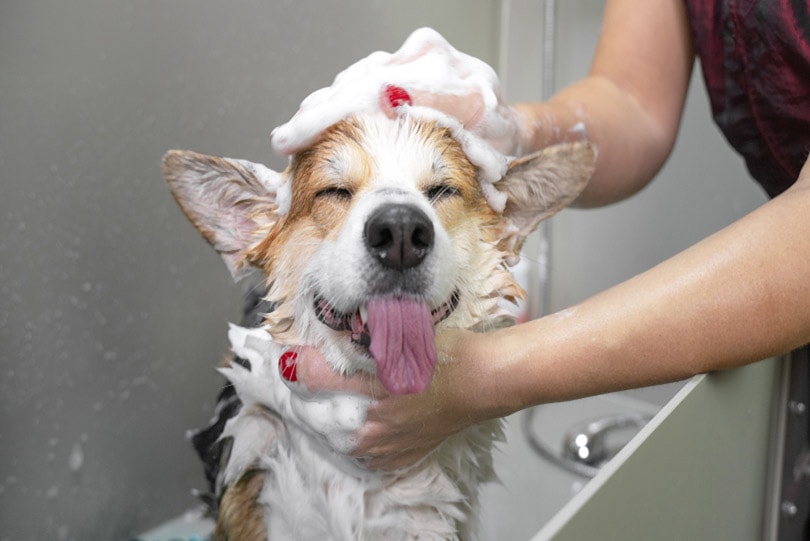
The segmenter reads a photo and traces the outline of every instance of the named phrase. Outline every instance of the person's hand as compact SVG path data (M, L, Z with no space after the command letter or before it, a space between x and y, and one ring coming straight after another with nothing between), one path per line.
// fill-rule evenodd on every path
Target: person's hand
M419 109L429 109L448 115L458 121L463 129L488 142L497 152L511 156L520 155L521 114L502 102L497 74L485 62L456 50L440 35L432 29L422 28L412 33L399 50L394 53L376 52L350 66L336 77L332 85L318 90L305 99L291 120L273 131L271 139L274 150L285 155L292 155L311 145L325 129L352 114L380 111L391 117L410 112L417 113Z
M451 358L462 343L467 343L476 336L468 331L450 330L437 335L437 347L440 357L432 383L424 393L409 395L390 395L376 377L365 374L341 376L334 372L315 348L300 348L296 362L296 380L316 396L319 391L338 391L366 395L374 399L368 410L366 420L353 438L356 444L350 455L371 469L393 470L414 464L427 455L448 437L481 420L476 410L478 400L462 398L477 395L468 389L475 381L477 371L459 359Z

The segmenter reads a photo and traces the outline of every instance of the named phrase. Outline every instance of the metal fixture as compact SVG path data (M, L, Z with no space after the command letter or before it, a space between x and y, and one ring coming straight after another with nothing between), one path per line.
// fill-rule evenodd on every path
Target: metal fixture
M777 539L783 541L806 540L810 532L810 421L807 414L807 409L810 398L810 375L808 347L792 352L789 362L787 382L787 401L783 403L787 413L783 418L784 425L782 455L778 532Z
M601 465L614 455L627 441L609 441L611 435L620 432L625 432L627 428L634 429L633 434L647 423L651 417L640 414L627 414L625 415L615 415L581 423L570 428L564 436L562 453L564 457L590 465Z
M581 422L570 427L563 436L562 449L558 452L552 451L534 432L534 416L537 408L528 409L523 417L523 432L531 448L544 458L559 467L583 477L592 478L598 473L603 465L611 458L651 419L650 415L639 413L618 414Z

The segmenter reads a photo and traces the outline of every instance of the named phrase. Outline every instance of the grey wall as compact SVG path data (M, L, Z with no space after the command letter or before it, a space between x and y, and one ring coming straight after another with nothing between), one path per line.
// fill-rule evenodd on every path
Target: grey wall
M158 164L165 149L184 148L251 159L282 168L285 162L269 153L269 129L287 119L311 90L329 83L338 70L375 49L395 50L411 30L426 23L436 27L458 47L493 63L497 58L499 3L490 1L418 2L353 1L139 2L80 0L68 2L35 0L0 4L0 439L0 539L125 539L195 504L189 490L203 487L202 470L183 434L208 420L221 380L212 368L226 351L226 321L239 318L240 292L219 260L183 217L164 185Z

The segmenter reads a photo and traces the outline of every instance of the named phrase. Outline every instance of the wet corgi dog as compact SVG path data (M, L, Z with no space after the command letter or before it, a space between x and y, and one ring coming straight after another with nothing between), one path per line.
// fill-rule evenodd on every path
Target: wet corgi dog
M221 255L234 276L251 267L261 271L265 286L257 326L231 326L230 337L237 361L222 370L232 385L231 403L210 444L216 443L213 505L217 511L216 539L330 540L383 539L473 539L475 535L479 484L492 478L491 447L502 435L499 421L484 422L453 436L416 465L395 473L370 471L346 455L352 449L352 434L362 423L371 398L341 393L311 393L297 384L282 381L278 361L298 344L316 345L337 372L374 374L391 393L419 393L429 387L438 358L433 342L435 329L454 326L486 332L508 319L500 300L519 300L524 294L509 272L507 262L513 263L526 236L544 219L572 202L590 178L596 153L587 141L560 144L511 162L504 177L492 185L506 199L502 209L494 209L485 196L477 171L449 129L426 119L370 114L348 117L330 128L310 147L293 156L287 169L279 174L258 163L172 150L164 157L164 174L174 196L190 221Z

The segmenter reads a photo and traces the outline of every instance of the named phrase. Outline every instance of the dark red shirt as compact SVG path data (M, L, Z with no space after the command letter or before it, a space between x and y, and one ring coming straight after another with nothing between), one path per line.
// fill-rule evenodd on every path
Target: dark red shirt
M794 183L810 151L810 0L686 0L695 50L700 60L714 118L727 140L744 158L749 171L773 198Z

